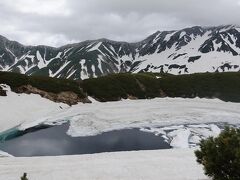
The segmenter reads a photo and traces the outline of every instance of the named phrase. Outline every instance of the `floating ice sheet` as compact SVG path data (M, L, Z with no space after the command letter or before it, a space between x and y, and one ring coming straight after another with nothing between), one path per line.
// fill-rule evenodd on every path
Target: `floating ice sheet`
M175 125L171 127L165 127L165 130L177 129L185 124L199 124L197 125L191 125L200 131L197 126L201 127L205 123L213 123L226 122L230 124L240 124L240 104L238 103L223 102L215 99L200 99L198 98L194 99L172 98L155 98L157 99L145 100L124 100L116 102L111 102L103 103L95 102L91 104L79 104L47 117L42 118L41 121L46 123L70 120L70 127L67 133L72 136L89 136L113 130L132 128L150 127L151 128L163 126L168 126ZM213 124L208 130L203 130L206 134L210 131L218 131ZM23 124L22 129L23 127L28 124Z

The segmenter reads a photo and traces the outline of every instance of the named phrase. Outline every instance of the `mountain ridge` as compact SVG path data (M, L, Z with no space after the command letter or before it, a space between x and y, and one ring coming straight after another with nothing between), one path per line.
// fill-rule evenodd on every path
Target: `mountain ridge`
M41 75L60 78L79 79L85 79L95 77L104 76L108 74L126 72L136 73L137 72L161 72L175 74L188 74L200 72L217 72L240 71L240 27L236 25L224 25L226 26L206 27L196 26L175 31L157 31L143 40L138 42L132 42L134 43L116 41L103 38L95 40L87 40L82 42L70 44L58 47L54 47L42 45L34 46L26 46L15 41L11 41L0 35L0 70L5 71L16 72L29 75Z

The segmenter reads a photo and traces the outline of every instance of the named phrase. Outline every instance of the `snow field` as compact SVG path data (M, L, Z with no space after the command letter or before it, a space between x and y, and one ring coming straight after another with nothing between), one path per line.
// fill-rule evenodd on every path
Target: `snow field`
M138 151L127 152L106 153L90 155L72 156L46 157L18 158L2 158L0 162L0 179L15 180L20 178L24 172L28 172L28 178L32 180L76 180L80 179L89 180L143 180L154 180L158 179L165 180L192 180L207 179L203 173L202 167L196 163L195 157L192 150L187 149L181 150L176 150Z

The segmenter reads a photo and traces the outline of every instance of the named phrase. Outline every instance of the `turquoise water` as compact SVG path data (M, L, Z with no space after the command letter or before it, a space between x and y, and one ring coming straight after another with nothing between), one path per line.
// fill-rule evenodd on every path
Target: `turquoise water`
M8 130L4 131L0 133L0 142L3 143L6 141L16 138L20 136L24 136L23 135L31 132L35 132L35 131L51 127L52 126L41 124L43 125L39 125L32 128L30 128L24 131L20 131L17 126Z
M16 128L18 127L13 127L15 128L12 128L8 130L1 133L0 134L0 142L3 143L4 141L9 140L21 135L21 132Z

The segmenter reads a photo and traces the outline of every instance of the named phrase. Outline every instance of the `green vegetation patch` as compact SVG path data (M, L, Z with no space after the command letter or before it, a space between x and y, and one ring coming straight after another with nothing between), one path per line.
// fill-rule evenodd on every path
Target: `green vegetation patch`
M82 92L80 88L80 84L76 81L64 79L60 79L47 77L41 76L27 76L22 74L5 72L0 72L0 84L6 84L10 86L13 91L20 87L24 85L30 85L34 87L47 92L58 93L65 91L70 91L76 93L80 97L85 97L84 93Z
M117 100L131 96L141 99L155 97L159 97L160 93L159 92L159 88L157 79L154 76L146 74L135 74L125 73L122 73L118 74L112 74L104 77L87 79L83 81L82 86L85 92L89 95L94 97L101 101L112 101Z
M144 98L165 97L163 96L174 97L193 98L197 97L204 98L218 98L224 101L240 102L240 72L229 72L227 73L208 73L185 75L175 75L155 73L145 73L131 74L127 73L121 74L114 74L98 78L95 78L84 80L82 86L85 92L101 101L111 101L118 100L122 98L126 98L130 95L140 99Z
M116 101L121 99L125 99L129 97L141 99L160 97L174 97L193 98L197 97L204 98L218 98L224 101L240 102L240 72L216 73L208 73L185 75L175 75L156 73L142 73L132 74L128 73L112 74L97 78L92 78L81 81L77 81L64 79L60 79L41 76L28 76L16 73L0 72L0 84L8 84L13 90L23 85L30 85L44 91L55 93L59 93L65 91L69 91L77 93L81 97L86 97L86 94L95 98L101 101Z
M189 75L171 76L164 77L159 80L160 85L161 89L165 92L167 96L172 97L177 97L192 98L196 97L205 98L218 98L224 101L240 102L240 72L228 72L226 73L211 73L193 74Z

